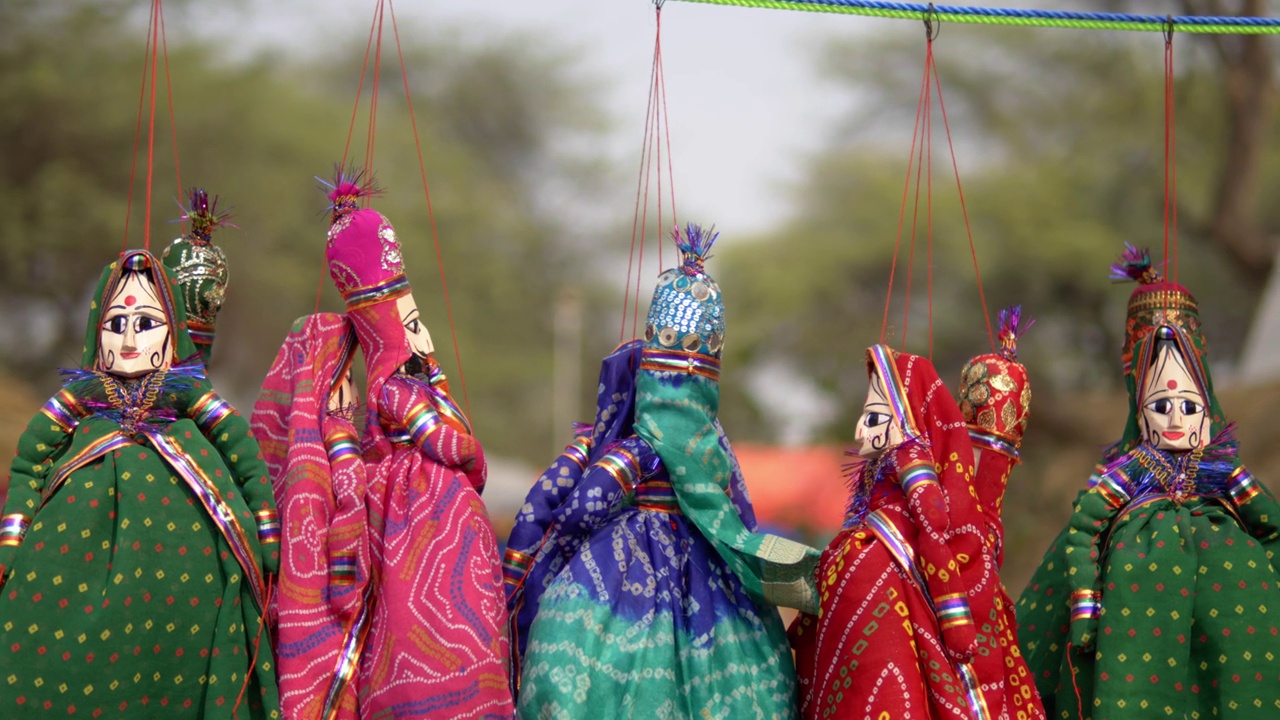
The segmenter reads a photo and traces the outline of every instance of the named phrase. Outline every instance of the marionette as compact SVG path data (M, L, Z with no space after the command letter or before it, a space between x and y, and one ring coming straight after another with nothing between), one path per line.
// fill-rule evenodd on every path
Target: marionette
M720 355L725 335L723 297L703 264L716 236L693 225L675 237L683 262L661 275L650 307L643 346L625 345L611 359L635 372L634 419L602 410L591 463L562 498L542 499L549 518L532 567L548 560L561 565L549 582L522 586L526 604L539 595L521 667L519 704L522 717L705 717L770 718L794 716L794 669L779 616L771 604L811 605L809 578L817 552L779 537L757 533L737 468L718 423ZM538 512L531 501L518 520L533 523ZM630 391L625 379L618 384L624 399ZM537 485L529 497L543 495Z
M1078 496L1070 521L1017 603L1024 652L1051 718L1264 717L1280 710L1280 656L1274 650L1280 624L1269 608L1280 599L1280 578L1271 561L1280 531L1280 505L1240 462L1237 443L1214 394L1196 300L1185 287L1161 277L1146 252L1128 248L1112 273L1139 281L1129 300L1124 361L1129 413L1121 440L1106 454L1097 482Z
M496 538L479 495L487 478L484 454L463 412L453 399L405 275L400 243L389 220L374 209L358 209L358 200L370 193L368 186L340 175L329 194L333 206L326 255L329 272L343 298L366 364L366 426L362 446L367 474L367 501L373 577L370 625L357 676L362 717L511 717L514 708L508 681L507 619Z
M271 578L277 570L279 525L267 471L246 420L212 390L186 327L186 311L159 260L144 250L128 251L104 269L91 303L81 368L66 373L66 384L27 425L11 468L9 493L0 527L0 619L0 635L6 648L0 669L0 714L10 718L40 713L116 717L280 717L273 655L263 626Z
M1017 306L999 312L999 350L972 358L961 371L959 403L973 446L975 465L974 486L985 527L984 537L992 564L971 564L966 585L982 587L991 582L991 592L971 594L970 601L981 646L987 644L987 651L977 653L972 661L991 717L1018 720L1045 718L1045 713L1020 650L1014 606L998 574L1003 565L1005 541L1003 518L1004 497L1011 471L1020 460L1020 447L1029 417L1031 390L1027 370L1017 359L1017 338L1035 322L1021 323L1021 309Z
M358 717L357 688L354 678L369 625L367 594L371 573L366 502L366 474L353 417L358 401L350 375L357 339L346 316L320 312L297 320L268 372L251 421L271 475L281 522L281 556L278 588L273 598L273 634L282 709L290 720L353 720Z
M995 607L996 578L986 538L986 527L972 483L973 451L963 416L928 360L878 345L868 349L869 391L855 436L861 459L850 468L851 494L843 527L824 552L817 573L821 611L799 616L791 628L800 685L800 708L802 717L995 718L982 692L988 686L999 687L1005 673L982 678L973 656L999 651L997 637L976 625L970 606L989 614Z

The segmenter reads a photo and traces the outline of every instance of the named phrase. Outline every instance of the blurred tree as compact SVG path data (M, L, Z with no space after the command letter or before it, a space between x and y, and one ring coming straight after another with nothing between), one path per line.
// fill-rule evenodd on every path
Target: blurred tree
M444 32L413 32L401 25L431 196L477 432L490 452L541 461L561 434L549 426L553 298L563 282L595 290L567 261L586 228L547 210L569 192L594 193L603 176L568 137L587 141L607 125L591 99L591 82L570 72L571 54L514 37L471 43ZM0 208L0 363L45 393L57 386L56 367L77 363L89 284L121 246L145 36L138 24L139 0L72 0L56 4L18 0L0 5L0 191L7 200ZM344 149L365 43L309 60L269 54L232 63L211 38L177 39L171 25L168 46L183 184L200 184L221 197L241 231L225 230L216 237L229 255L231 279L211 372L221 388L245 412L292 319L313 311L319 289L322 310L342 308L323 269L326 202L311 176L328 174ZM392 219L405 245L407 268L442 361L462 396L403 88L388 28L373 166L386 194L375 205ZM151 246L157 253L177 234L174 171L162 67L157 122L155 185ZM142 245L141 170L135 189L128 244ZM357 127L350 157L364 164L365 127Z
M1116 359L1127 290L1109 287L1107 267L1126 242L1150 247L1161 260L1164 110L1161 35L948 25L934 45L990 314L1017 302L1039 322L1022 351L1043 393L1119 384ZM858 101L794 190L796 215L785 226L755 242L725 249L725 284L754 292L729 296L729 312L754 319L750 327L736 326L733 366L780 362L837 398L841 412L825 433L831 439L851 439L865 389L863 349L878 341L898 217L924 58L923 28L901 25L878 37L835 42L821 52L822 69ZM1179 277L1199 295L1219 368L1237 354L1268 270L1280 215L1256 201L1279 185L1275 147L1266 141L1275 132L1273 52L1267 37L1206 39L1175 35L1179 237L1181 250ZM989 347L935 91L933 128L933 342L928 342L925 200L922 190L906 350L931 354L946 379L970 356ZM903 302L913 214L909 195L887 341L902 348ZM1039 404L1035 427L1057 427L1052 409ZM1064 424L1080 421L1066 410L1056 414ZM1258 2L1231 9L1258 13Z

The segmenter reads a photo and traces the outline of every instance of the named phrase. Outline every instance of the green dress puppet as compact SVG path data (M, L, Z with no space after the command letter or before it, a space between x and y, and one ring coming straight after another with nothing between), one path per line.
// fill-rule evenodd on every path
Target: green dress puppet
M278 562L279 525L267 471L246 420L210 388L201 359L186 330L186 312L159 260L146 251L128 251L105 269L92 300L81 368L67 372L64 387L36 413L19 441L0 529L0 660L0 717L280 718L272 651L262 625L270 584Z
M1050 718L1107 720L1157 718L1280 718L1280 615L1280 576L1271 563L1280 527L1280 505L1240 462L1232 431L1214 395L1196 301L1183 286L1162 279L1145 252L1129 248L1114 273L1140 281L1129 302L1124 362L1130 409L1123 437L1106 455L1093 483L1079 495L1067 527L1056 540L1018 602L1017 613L1024 653Z

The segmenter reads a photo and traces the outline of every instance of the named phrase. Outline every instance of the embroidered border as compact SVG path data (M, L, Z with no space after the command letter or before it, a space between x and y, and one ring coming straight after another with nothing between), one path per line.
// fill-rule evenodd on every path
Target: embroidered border
M0 547L16 547L21 545L24 536L32 521L31 517L21 513L14 513L0 517Z

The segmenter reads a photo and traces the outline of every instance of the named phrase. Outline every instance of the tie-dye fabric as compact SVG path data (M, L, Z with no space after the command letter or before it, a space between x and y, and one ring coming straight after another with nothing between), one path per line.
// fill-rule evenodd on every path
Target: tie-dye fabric
M299 319L286 338L266 378L252 419L271 474L282 527L282 556L278 587L273 599L275 644L282 708L290 720L352 720L358 717L357 690L354 676L367 629L365 594L370 577L364 464L361 459L358 436L349 416L328 411L330 397L350 365L356 338L349 323L343 315L323 313Z

